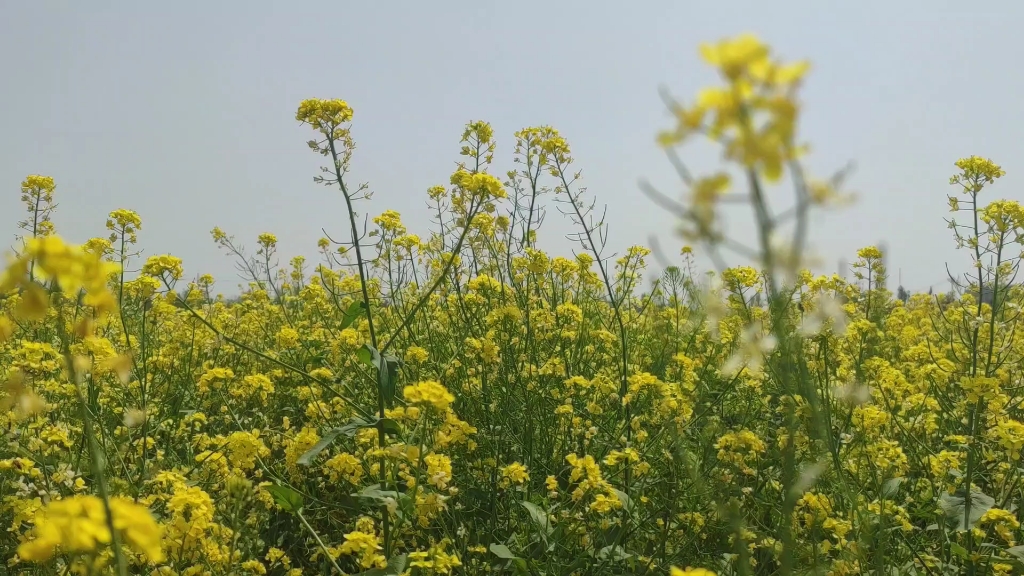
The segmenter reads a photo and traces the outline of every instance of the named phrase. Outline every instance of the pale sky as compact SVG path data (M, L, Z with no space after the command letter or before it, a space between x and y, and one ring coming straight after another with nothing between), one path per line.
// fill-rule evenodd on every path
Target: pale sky
M683 100L717 79L697 56L698 44L747 31L760 35L785 60L808 58L814 65L803 92L802 137L815 147L808 168L823 177L853 160L857 167L847 187L860 195L855 206L815 218L811 238L829 273L860 247L886 241L893 289L900 274L908 289L946 288L944 263L964 269L943 219L954 160L973 154L990 157L1008 172L987 197L1020 199L1024 172L1024 68L1024 3L889 0L852 2L784 1L615 3L602 1L260 2L4 2L0 11L0 190L0 231L10 246L21 211L18 185L27 174L48 174L57 180L57 231L76 243L103 234L106 213L121 207L136 210L144 220L140 242L146 254L171 253L183 258L189 276L212 272L221 291L234 293L238 280L231 261L214 246L208 232L217 225L252 249L260 231L278 234L283 265L292 254L313 255L322 228L342 236L346 228L340 193L312 183L322 159L305 146L311 132L293 119L297 104L307 97L344 98L355 109L353 182L368 182L376 196L361 209L373 216L389 208L399 210L411 232L428 232L425 189L446 182L458 159L459 139L466 121L491 121L498 137L498 174L511 167L514 131L527 126L552 124L569 140L589 191L608 207L611 253L656 237L666 256L676 262L680 243L673 233L674 220L641 193L637 182L644 177L668 195L679 196L683 189L654 142L655 133L672 125L657 91L662 86ZM566 222L552 205L540 236L543 246L567 255ZM699 147L680 151L695 173L710 173L721 167L715 154ZM753 238L745 219L733 217L732 236ZM772 191L780 211L790 188Z

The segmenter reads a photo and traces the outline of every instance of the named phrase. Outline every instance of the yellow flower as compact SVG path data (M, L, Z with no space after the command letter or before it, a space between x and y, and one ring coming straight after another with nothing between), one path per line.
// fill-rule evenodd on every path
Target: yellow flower
M28 175L21 185L22 194L51 194L55 189L55 182L52 177L40 175Z
M268 250L276 247L278 240L275 234L269 233L261 233L258 237L258 243L262 250Z
M740 471L747 475L754 475L756 471L748 465L767 450L767 445L753 431L742 429L736 432L732 432L722 435L714 445L718 450L717 458L721 461L730 463L738 467Z
M141 228L141 218L137 213L131 210L123 209L118 209L111 212L106 223L106 228L111 231L110 242L116 242L120 239L127 244L133 244L137 242L137 233Z
M870 259L878 259L882 258L882 253L880 249L875 246L870 246L859 249L857 252L857 257L865 260Z
M1014 532L1020 528L1020 524L1016 518L1015 514L1006 510L998 508L991 508L982 515L978 522L978 526L991 526L1009 547L1015 544Z
M409 554L410 567L424 569L422 573L451 575L452 568L463 566L461 561L456 554L448 554L443 550L448 541L443 541L437 546L433 547L427 551L417 551Z
M526 466L518 462L515 462L502 468L501 475L503 479L502 483L506 486L511 485L521 485L530 479Z
M149 257L143 266L142 273L158 278L162 277L166 274L171 280L178 280L183 276L184 272L181 259L170 255L156 255Z
M680 104L671 104L677 120L677 128L659 134L659 141L664 147L679 144L695 133L702 131L711 139L724 145L726 157L756 171L770 182L778 181L787 162L796 158L804 149L793 143L798 112L794 89L810 66L805 62L783 64L771 60L769 48L752 35L745 34L735 38L701 46L701 54L705 61L716 67L728 83L724 86L706 88L700 92L693 106L687 107Z
M610 466L616 466L625 461L628 462L637 462L641 459L639 454L634 448L627 448L623 451L617 450L612 450L606 457L603 464Z
M616 493L609 494L603 493L599 493L595 495L594 500L590 506L590 510L600 514L606 514L611 511L622 508L622 502Z
M1005 175L1005 171L1001 167L990 160L976 156L961 158L955 164L962 172L950 177L950 184L959 184L965 193L976 194L987 184L991 184L997 179Z
M507 196L504 186L500 180L491 174L481 172L471 173L464 169L460 169L451 175L451 184L459 187L467 191L473 196L483 200L502 198Z
M386 210L385 212L373 219L373 222L379 226L383 231L390 232L396 235L404 234L406 230L405 226L402 224L400 215L397 211L391 210Z
M31 263L35 277L41 280L53 279L64 292L71 294L84 291L83 303L93 307L99 315L104 315L116 309L116 302L107 285L110 275L119 269L118 265L103 261L101 254L92 253L80 247L67 244L56 235L29 238L20 257L11 263L0 277L0 293L20 286L25 289L25 293L34 303L24 310L37 317L41 309L45 309L44 294L39 287L28 279Z
M427 467L427 475L429 483L442 490L448 487L449 482L452 480L452 472L451 461L446 455L430 453L426 455L423 460Z
M363 469L362 464L359 459L355 456L346 452L343 452L329 459L324 465L332 482L336 482L342 478L353 484L358 484L363 475Z
M18 554L25 560L44 563L58 553L76 554L97 552L101 548L109 545L112 541L102 500L89 494L53 501L38 512L34 520L34 526L27 540L18 547ZM114 527L128 546L155 564L164 560L164 554L161 548L162 531L147 509L126 498L110 499L110 506Z
M344 100L334 99L327 100L313 99L303 100L300 104L295 117L300 123L307 123L318 129L333 128L341 124L351 121L353 116L353 110Z
M724 173L718 173L711 176L698 179L692 185L692 200L689 217L694 225L692 230L686 229L682 231L684 238L694 240L700 238L710 239L718 235L714 230L716 218L716 211L719 199L728 189L730 185L730 177Z
M14 334L15 327L10 318L6 316L0 316L0 344L4 343L7 340Z
M700 46L700 54L706 62L719 68L728 79L735 79L746 70L753 65L764 62L769 57L769 48L761 42L755 35L747 33L739 36L734 39L726 39L714 44L705 43Z
M451 393L438 382L433 380L427 380L405 387L403 391L403 395L406 401L414 405L429 406L439 412L444 412L456 398Z
M427 361L430 353L425 349L418 346L411 346L406 350L405 357L405 362L412 364L421 364Z
M340 547L340 553L359 556L359 565L364 568L384 568L387 564L386 558L382 555L378 553L381 548L378 538L375 534L361 531L348 532L344 537L345 541Z
M289 349L298 348L300 341L300 336L297 330L290 327L283 327L278 332L276 336L276 342L278 346L283 349Z
M555 492L558 488L558 479L554 476L550 475L545 478L545 487L551 492Z
M739 267L728 268L722 272L722 279L730 288L736 290L753 287L758 283L760 275L754 268L747 266L737 266Z

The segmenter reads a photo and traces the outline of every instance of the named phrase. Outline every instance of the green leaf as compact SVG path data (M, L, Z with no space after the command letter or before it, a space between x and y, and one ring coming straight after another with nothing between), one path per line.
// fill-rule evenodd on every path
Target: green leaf
M368 344L364 344L357 352L358 359L369 368L377 369L379 367L380 359L380 354L376 349Z
M358 359L364 364L370 367L373 367L370 351L365 347L361 347L356 353Z
M357 352L358 359L368 367L376 370L376 380L378 387L378 392L383 399L386 407L391 407L396 393L397 372L402 360L391 354L381 355L374 347L365 343Z
M525 501L519 502L528 512L536 525L538 530L545 539L552 533L554 529L550 523L550 519L545 511L537 505L531 502Z
M905 478L891 478L884 483L882 491L882 496L886 498L894 498L897 494L901 485Z
M383 399L384 405L390 407L392 399L394 395L395 385L395 381L391 378L391 374L388 368L388 364L385 358L377 355L377 377L378 391Z
M519 576L527 576L530 574L526 560L518 557L511 560L512 563L515 568L515 573Z
M389 353L381 357L378 369L378 378L385 405L391 407L397 391L397 373L401 363L401 359Z
M510 550L506 545L498 544L492 544L489 546L489 550L498 557L503 559L510 560L518 559L518 557L510 551Z
M384 418L377 421L377 426L383 429L386 434L395 435L401 435L401 425L396 420L388 418Z
M408 558L406 554L393 557L389 560L385 568L375 568L359 573L353 576L398 576L405 571L408 563Z
M350 437L354 436L357 431L363 428L374 427L379 420L375 416L372 420L356 417L346 424L342 426L329 431L312 447L299 457L297 461L299 465L309 466L316 457L320 453L336 440L339 436L344 435Z
M381 490L380 485L378 484L374 484L364 488L352 496L366 498L384 502L389 499L397 501L400 496L398 492Z
M612 560L621 561L626 560L632 557L632 555L624 551L621 546L615 545L611 545L603 548L597 553L597 558L604 560Z
M399 492L392 490L383 490L379 484L374 484L364 488L356 493L350 495L358 500L361 500L364 506L370 506L378 508L382 506L394 506L393 510L400 521L411 517L415 517L415 504L414 500L409 493Z
M1016 546L1005 549L1005 552L1012 557L1008 559L1020 569L1024 569L1024 544L1019 546Z
M347 328L364 313L365 309L363 301L356 301L350 304L343 314L340 329L343 330Z
M294 514L298 513L302 509L304 501L303 496L294 490L288 487L280 485L272 485L265 488L272 496L277 504L285 511Z
M613 488L612 490L618 497L622 503L626 511L632 513L634 506L634 504L630 497L624 492L620 490Z
M958 495L950 495L944 492L938 502L940 508L946 514L947 520L959 530L967 530L974 527L980 519L982 515L993 507L995 503L993 498L981 492L971 492L971 504L969 517L965 524L965 497Z
M498 557L502 559L509 560L515 568L515 573L520 575L525 574L529 574L528 566L526 560L513 554L507 546L499 544L491 544L489 547L490 551Z

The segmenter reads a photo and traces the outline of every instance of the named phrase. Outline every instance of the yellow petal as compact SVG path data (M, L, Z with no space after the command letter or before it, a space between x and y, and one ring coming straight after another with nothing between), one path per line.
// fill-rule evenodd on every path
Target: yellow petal
M810 67L809 61L801 61L795 63L784 65L778 68L776 72L776 81L781 84L791 84L797 82L802 79Z
M45 317L49 302L47 292L38 283L30 283L21 294L21 299L15 309L14 312L15 317L28 320L40 320Z

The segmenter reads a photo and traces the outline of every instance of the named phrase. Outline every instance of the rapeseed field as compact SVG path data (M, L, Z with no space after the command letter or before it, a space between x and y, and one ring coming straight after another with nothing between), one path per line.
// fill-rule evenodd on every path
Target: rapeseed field
M949 294L895 295L887 289L883 252L872 245L857 251L851 277L811 274L808 213L847 200L841 177L810 175L802 165L799 88L809 65L778 61L756 37L740 36L700 48L722 83L670 104L674 120L658 138L688 192L684 199L647 188L649 197L678 214L679 232L689 244L653 285L646 281L652 250L637 246L615 255L603 245L608 226L565 137L547 125L522 129L506 145L485 121L470 122L454 150L461 162L448 183L425 190L436 228L417 236L392 209L363 222L352 109L343 99L305 99L295 113L325 165L317 180L345 198L346 236L321 240L318 263L297 256L281 266L274 234L260 234L253 252L220 228L212 230L212 243L236 261L250 286L237 300L216 295L212 276L185 277L182 260L170 254L140 257L143 220L128 208L111 211L104 234L78 245L64 241L51 220L59 195L53 178L30 174L20 186L27 212L17 249L0 270L0 423L0 557L11 574L277 575L599 575L902 574L1024 574L1021 522L1024 436L1024 290L1017 281L1024 240L1024 209L993 191L1004 170L985 158L951 159L949 237L972 261ZM539 247L541 213L572 222L578 247L573 257L552 256ZM724 204L747 206L756 222L757 246L744 246L722 233L720 212ZM684 145L697 138L722 147L723 166L711 170L688 166ZM699 272L695 251L717 262L741 256L750 264ZM495 174L497 155L512 157L515 170Z

